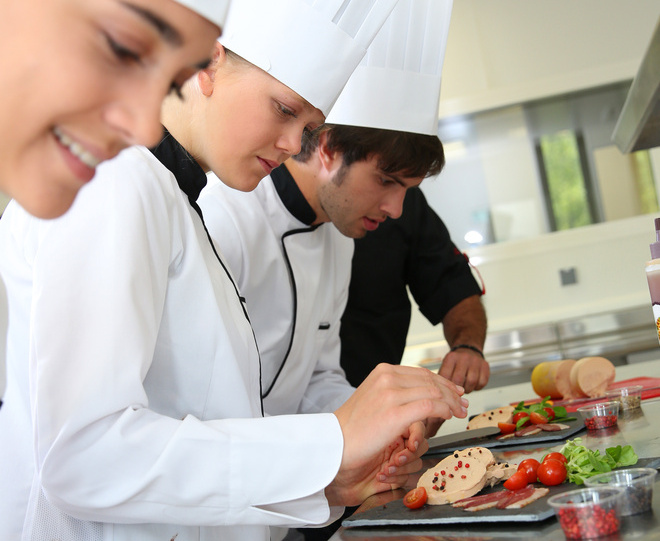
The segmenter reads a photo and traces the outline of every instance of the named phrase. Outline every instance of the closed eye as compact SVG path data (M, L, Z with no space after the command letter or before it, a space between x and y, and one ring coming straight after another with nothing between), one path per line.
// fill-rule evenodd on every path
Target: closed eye
M130 62L141 63L142 61L140 54L124 46L111 37L109 34L105 34L105 36L111 51L120 61L125 62Z

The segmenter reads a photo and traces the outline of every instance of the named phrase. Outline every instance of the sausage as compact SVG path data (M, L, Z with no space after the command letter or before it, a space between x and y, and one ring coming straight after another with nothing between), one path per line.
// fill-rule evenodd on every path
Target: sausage
M582 396L585 396L593 398L603 396L606 389L614 382L615 376L615 367L609 360L603 357L586 357L578 360L572 368L570 374L571 387Z

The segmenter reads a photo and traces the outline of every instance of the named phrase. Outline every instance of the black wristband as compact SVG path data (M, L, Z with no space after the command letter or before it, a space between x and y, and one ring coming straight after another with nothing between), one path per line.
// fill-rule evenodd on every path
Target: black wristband
M485 361L485 358L483 352L478 348L474 346L467 344L459 344L452 347L451 346L450 352L453 352L459 349L468 349L473 351L480 355Z

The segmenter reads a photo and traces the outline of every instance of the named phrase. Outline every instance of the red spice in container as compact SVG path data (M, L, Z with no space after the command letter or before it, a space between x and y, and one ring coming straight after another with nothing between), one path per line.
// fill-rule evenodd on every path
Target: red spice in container
M567 539L590 539L610 535L619 531L620 525L619 512L623 489L616 487L600 487L596 488L587 488L568 492L551 497L548 502L555 510L556 515Z
M614 401L599 403L594 405L581 407L576 409L584 421L585 425L588 430L596 430L608 428L616 425L618 421L619 403Z

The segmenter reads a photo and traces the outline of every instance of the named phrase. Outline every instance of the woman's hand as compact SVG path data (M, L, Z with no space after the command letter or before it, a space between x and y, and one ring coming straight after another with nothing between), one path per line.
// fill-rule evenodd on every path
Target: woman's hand
M408 474L419 470L421 463L420 457L428 446L421 423L425 419L437 417L448 419L454 416L464 418L467 414L467 400L462 398L463 388L426 369L395 365L379 364L345 403L335 413L344 434L344 451L339 473L325 492L330 503L336 505L357 505L373 493L403 485Z

